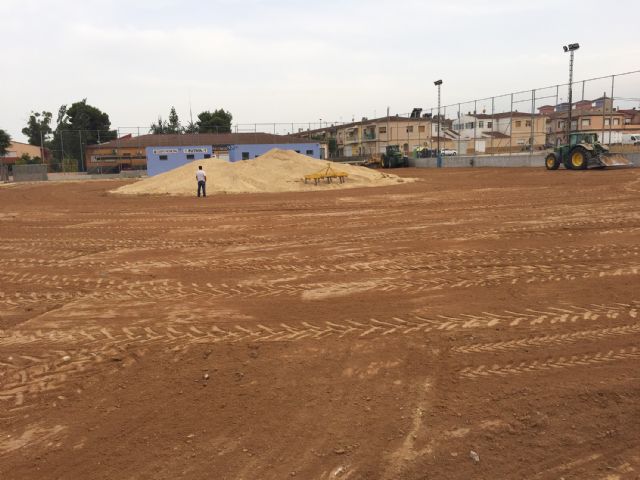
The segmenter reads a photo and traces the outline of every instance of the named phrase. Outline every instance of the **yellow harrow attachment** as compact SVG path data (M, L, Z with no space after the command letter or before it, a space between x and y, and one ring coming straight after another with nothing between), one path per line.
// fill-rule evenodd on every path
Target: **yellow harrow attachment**
M340 183L344 183L349 174L343 172L337 171L332 168L330 163L328 163L327 167L316 173L308 174L304 176L304 182L307 183L307 181L314 181L316 186L321 180L325 180L330 184L334 178L339 180Z

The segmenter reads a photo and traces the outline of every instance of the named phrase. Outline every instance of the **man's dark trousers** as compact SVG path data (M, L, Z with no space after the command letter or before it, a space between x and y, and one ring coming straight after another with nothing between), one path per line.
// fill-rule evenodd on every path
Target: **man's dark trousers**
M202 192L203 197L206 197L206 182L204 181L198 181L198 185L197 196L200 197Z

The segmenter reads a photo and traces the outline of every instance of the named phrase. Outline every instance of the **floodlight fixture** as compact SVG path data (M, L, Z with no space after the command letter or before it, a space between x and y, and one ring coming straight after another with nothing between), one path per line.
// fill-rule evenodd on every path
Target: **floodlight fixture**
M436 86L440 86L443 82L441 79L434 82L435 87Z
M565 53L574 51L580 48L579 43L572 43L567 46L563 46L563 49Z

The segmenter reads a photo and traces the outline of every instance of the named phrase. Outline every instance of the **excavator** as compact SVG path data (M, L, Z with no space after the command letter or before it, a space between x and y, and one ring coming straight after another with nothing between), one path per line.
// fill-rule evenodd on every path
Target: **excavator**
M560 145L555 148L553 152L549 153L545 159L545 165L548 170L557 170L562 163L566 169L577 170L592 168L623 167L633 166L632 164L624 155L610 153L609 148L598 141L598 135L595 133L571 133L569 137L569 143L564 145Z

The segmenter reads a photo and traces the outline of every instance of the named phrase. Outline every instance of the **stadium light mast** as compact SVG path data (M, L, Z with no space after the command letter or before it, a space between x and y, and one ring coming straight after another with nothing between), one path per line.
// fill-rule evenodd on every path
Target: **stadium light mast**
M443 82L441 79L434 81L434 85L438 87L438 111L437 116L438 114L437 133L437 168L441 168L442 164L442 158L440 148L440 125L441 119L440 115L441 97L441 86Z
M570 135L572 128L572 88L573 76L574 54L580 47L578 43L573 43L562 47L565 53L570 52L569 77L568 100L569 103L568 108L569 108L568 112L567 139L567 143L571 142L570 141Z

